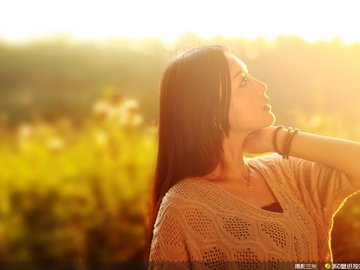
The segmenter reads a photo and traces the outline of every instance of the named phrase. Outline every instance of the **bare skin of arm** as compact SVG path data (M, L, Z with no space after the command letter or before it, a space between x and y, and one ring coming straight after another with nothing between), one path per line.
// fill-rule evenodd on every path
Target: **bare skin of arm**
M351 185L355 188L360 189L360 143L354 141L333 137L324 136L300 131L294 136L291 145L289 155L299 158L317 162L341 171L346 174ZM272 141L276 126L271 126L250 134L244 142L244 151L248 153L254 153L275 152L275 151ZM277 145L281 152L286 139L287 131L286 129L281 129L277 135Z

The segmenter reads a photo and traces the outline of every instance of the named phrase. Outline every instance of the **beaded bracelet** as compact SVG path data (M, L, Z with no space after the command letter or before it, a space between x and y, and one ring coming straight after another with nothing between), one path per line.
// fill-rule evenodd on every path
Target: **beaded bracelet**
M290 137L291 134L293 129L292 127L288 127L287 130L287 132L285 140L283 149L284 149L282 156L283 156L283 159L287 159L288 145L289 145Z
M284 148L284 152L283 157L284 159L288 159L289 155L290 148L292 140L294 136L299 130L300 129L289 127L288 130L287 136Z
M277 139L277 134L279 130L285 128L283 127L285 126L281 125L277 127L274 133L273 138L273 146L276 152L280 153L279 149L278 148L276 143Z
M279 130L284 128L285 127L281 125L276 128L276 129L273 136L273 146L276 152L277 152L283 156L283 159L288 159L289 155L290 148L294 135L300 130L296 128L295 129L291 127L287 128L287 133L283 149L283 153L281 153L277 146L276 142L277 140L277 134Z

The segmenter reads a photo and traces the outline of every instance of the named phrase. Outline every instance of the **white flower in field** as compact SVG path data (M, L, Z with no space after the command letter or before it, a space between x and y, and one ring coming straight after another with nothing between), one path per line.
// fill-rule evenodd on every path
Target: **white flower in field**
M141 124L143 120L142 116L139 113L139 106L137 101L133 99L128 99L123 102L119 107L118 115L119 119L119 122L121 126L131 127L135 127Z
M33 137L34 131L33 127L29 124L26 124L24 123L20 125L18 129L18 137L20 141L23 141L29 139L32 135Z
M24 123L19 125L17 132L17 144L20 150L21 149L23 151L31 151L32 147L32 139L34 136L35 132L34 127L29 124L26 124Z
M58 152L64 148L65 144L64 140L62 138L58 137L52 137L54 138L50 138L47 143L48 149L53 152Z
M137 101L133 99L128 99L124 101L121 105L122 106L124 110L137 110L139 107L139 105Z
M143 122L143 118L139 113L139 106L138 102L134 99L124 99L122 96L114 102L100 101L96 102L93 108L94 113L100 118L112 122L113 120L119 122L120 126L127 127L135 127L139 125ZM95 139L98 140L103 140L101 139Z
M107 102L103 101L99 101L95 103L93 107L93 112L94 110L95 115L101 118L106 118L111 117L113 113L113 109L111 105Z
M129 114L119 119L120 120L119 122L122 127L136 127L140 125L143 121L143 117L141 115L137 114Z

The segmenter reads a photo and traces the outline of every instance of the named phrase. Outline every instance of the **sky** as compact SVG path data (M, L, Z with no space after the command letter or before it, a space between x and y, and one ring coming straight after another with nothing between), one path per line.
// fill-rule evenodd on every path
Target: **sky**
M215 1L207 0L183 0L179 1L163 0L132 0L128 1L118 0L26 0L0 0L0 39L12 42L19 42L31 39L59 35L69 35L81 39L105 39L111 37L122 37L126 36L131 38L158 37L168 42L172 42L185 32L192 32L204 38L209 38L217 35L255 39L259 37L272 40L281 35L296 35L308 41L327 40L339 38L345 43L360 42L360 38L358 8L360 1L354 0L344 0L340 1L328 0L304 0L300 1L288 0L219 0Z

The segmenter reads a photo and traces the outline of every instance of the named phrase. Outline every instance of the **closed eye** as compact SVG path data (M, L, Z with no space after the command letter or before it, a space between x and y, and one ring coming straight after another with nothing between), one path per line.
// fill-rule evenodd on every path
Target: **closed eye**
M249 82L248 79L247 75L243 72L241 74L242 78L240 84L240 86L244 86L248 85Z

